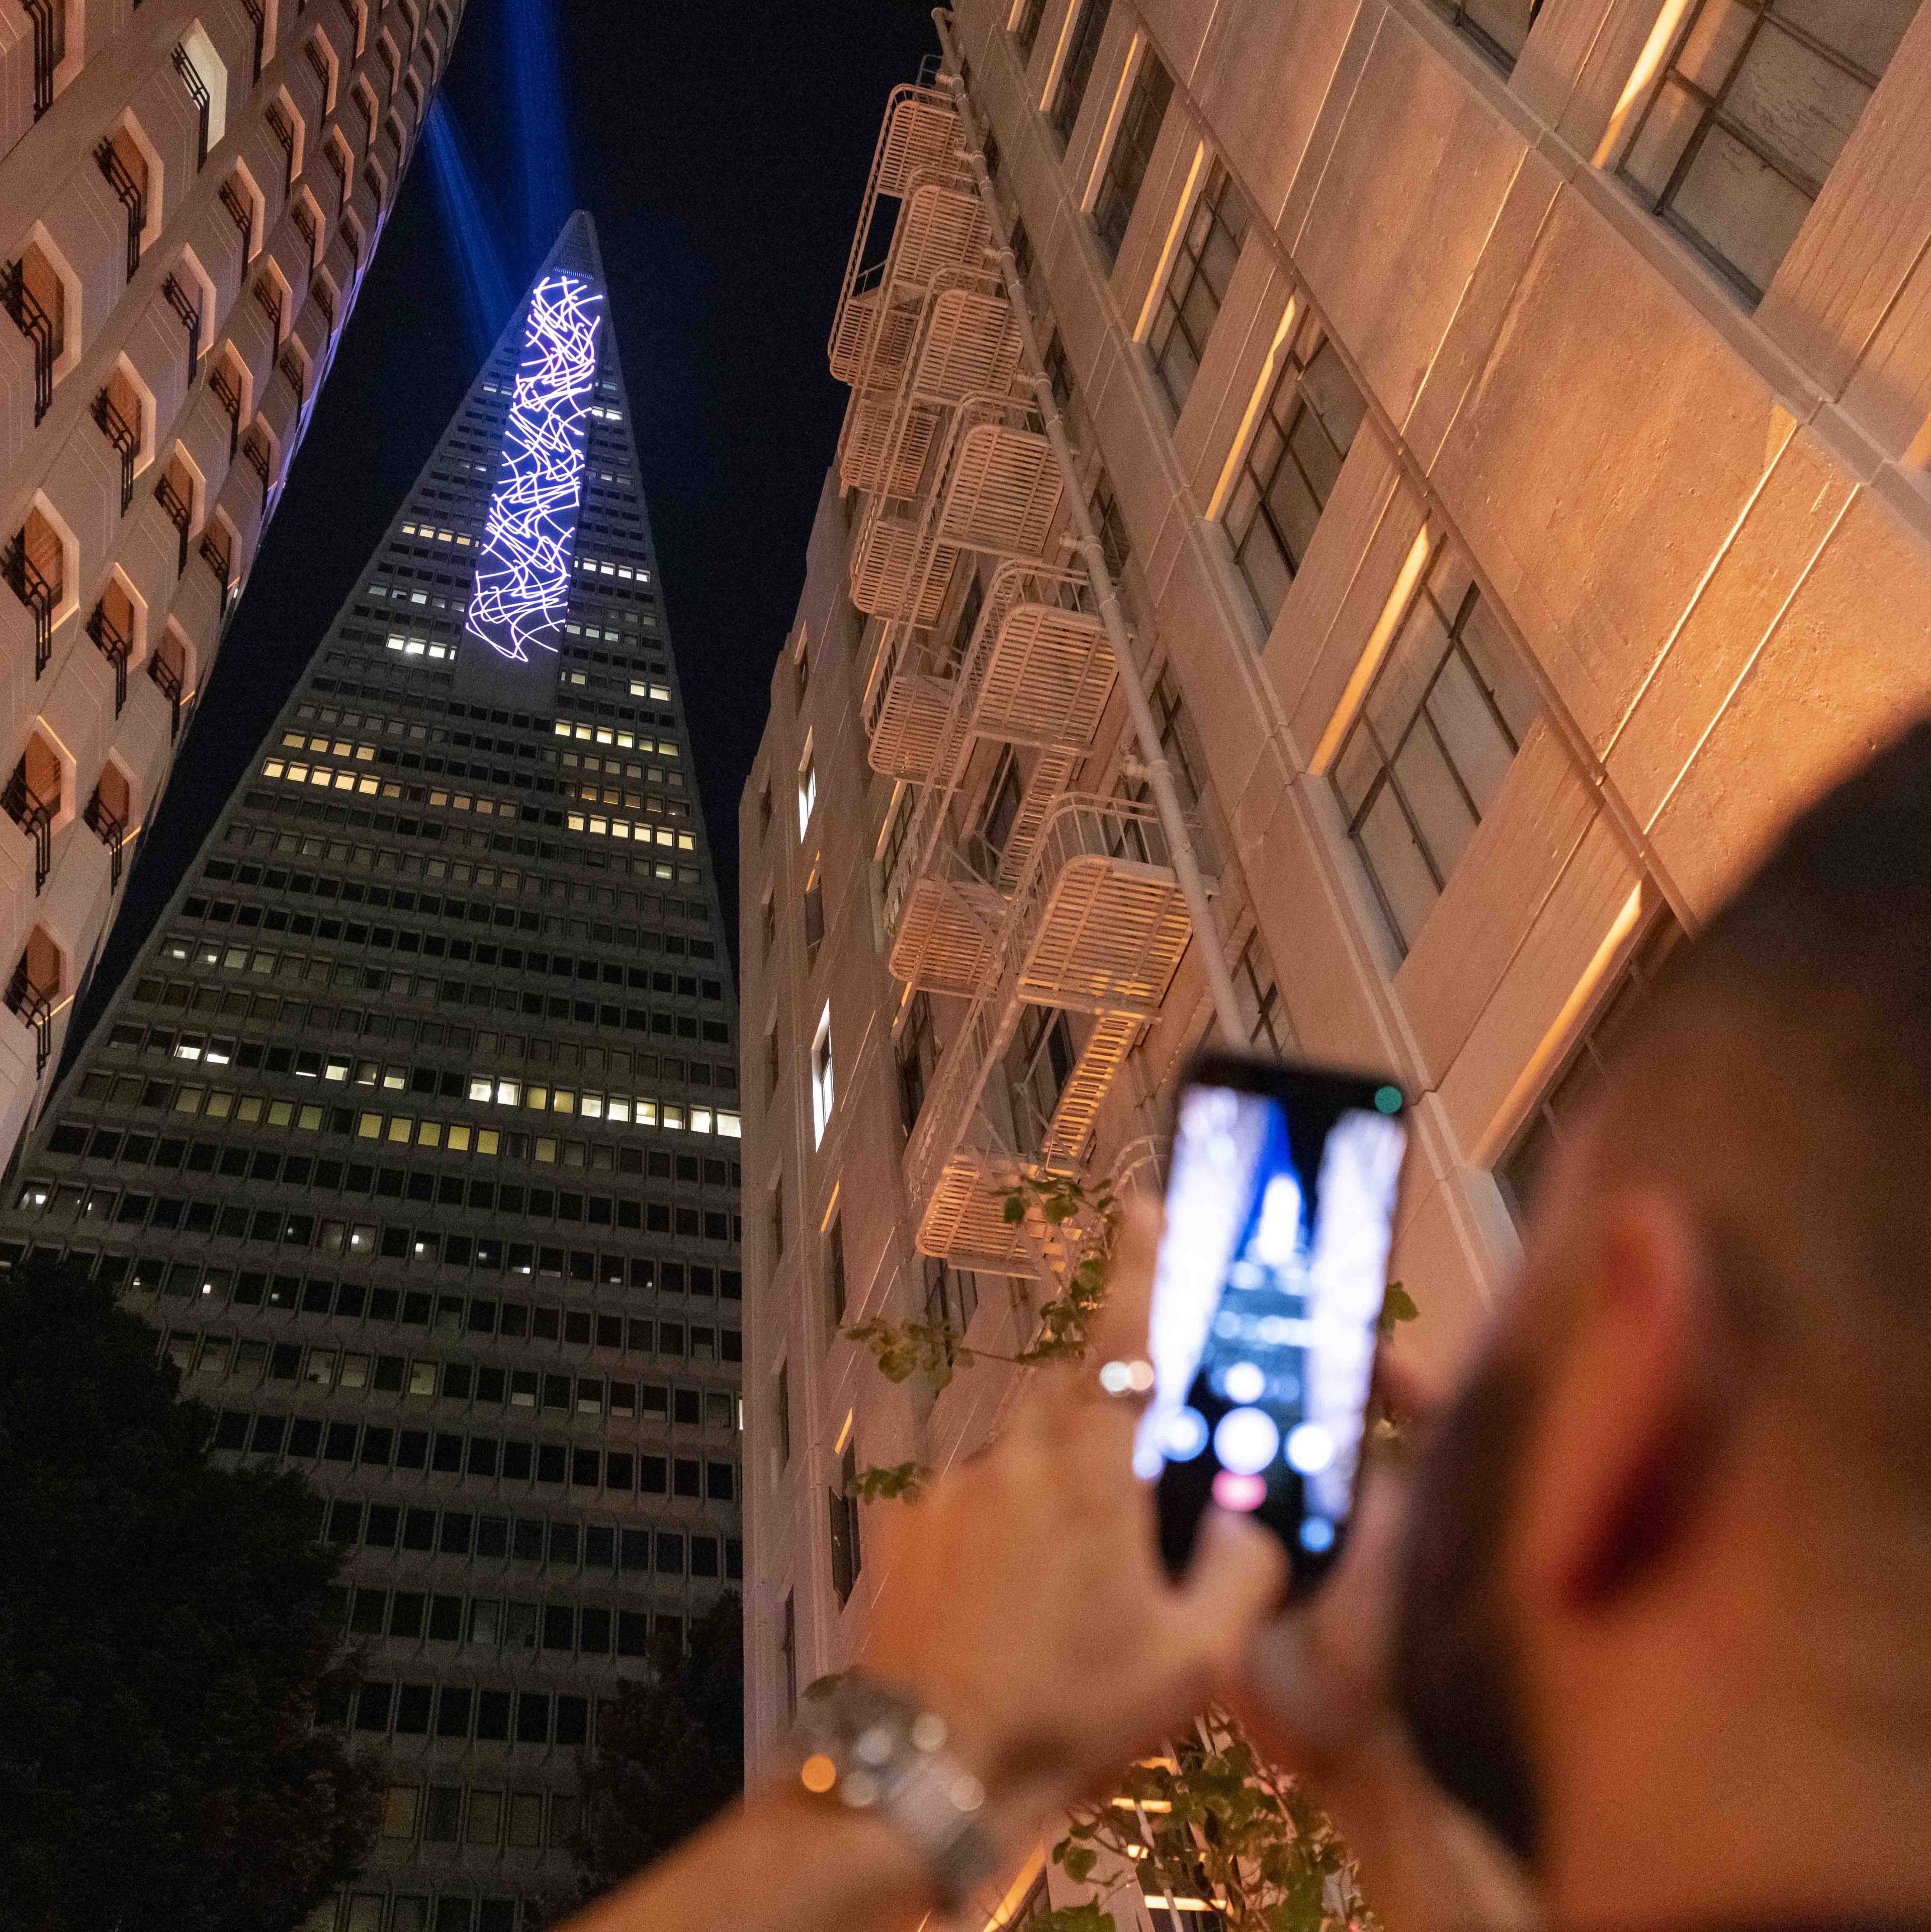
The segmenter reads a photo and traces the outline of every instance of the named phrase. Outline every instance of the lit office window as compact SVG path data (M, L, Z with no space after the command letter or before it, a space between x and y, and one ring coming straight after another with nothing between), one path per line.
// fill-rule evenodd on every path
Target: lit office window
M811 1058L814 1137L814 1147L821 1144L832 1112L835 1096L834 1071L829 1009L828 1002L820 1018L813 1043Z

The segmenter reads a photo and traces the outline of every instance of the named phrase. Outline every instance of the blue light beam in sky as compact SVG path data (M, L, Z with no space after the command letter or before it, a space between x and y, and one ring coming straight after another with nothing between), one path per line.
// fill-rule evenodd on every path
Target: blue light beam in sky
M426 122L427 145L437 190L436 202L448 245L457 271L464 322L473 357L478 362L487 356L512 306L514 296L496 249L497 224L487 215L482 204L474 161L461 131L439 91L432 101Z
M561 69L558 22L553 0L509 0L511 69L514 75L526 234L532 251L540 255L576 206L568 127Z
M602 298L583 278L554 272L532 291L528 326L465 629L508 659L528 663L535 650L556 653L565 617L586 448L587 411L595 379L596 343Z

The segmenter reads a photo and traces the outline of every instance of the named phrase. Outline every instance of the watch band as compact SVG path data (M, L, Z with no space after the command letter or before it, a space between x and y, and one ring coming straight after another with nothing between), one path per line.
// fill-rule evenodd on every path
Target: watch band
M912 1843L926 1868L940 1904L949 1912L963 1905L974 1889L997 1874L997 1850L982 1816L986 1795L978 1779L947 1750L948 1729L943 1719L895 1688L856 1672L818 1680L799 1700L799 1726L808 1750L799 1772L805 1789L856 1810L873 1810Z

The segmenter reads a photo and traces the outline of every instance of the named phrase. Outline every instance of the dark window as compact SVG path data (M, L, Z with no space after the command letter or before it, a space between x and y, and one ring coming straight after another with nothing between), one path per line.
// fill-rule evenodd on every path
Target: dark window
M833 1587L841 1606L847 1601L862 1565L858 1502L854 1490L856 1475L855 1442L847 1442L841 1466L838 1483L829 1492L829 1502Z
M1663 963L1683 934L1673 915L1665 907L1658 912L1516 1136L1495 1170L1504 1197L1519 1222L1524 1220L1533 1200L1537 1182L1553 1150L1564 1142L1583 1104L1600 1084L1617 1042L1647 1002Z
M1023 59L1030 59L1036 44L1045 9L1045 0L1025 0L1012 26L1012 34Z
M1864 0L1859 5L1820 6L1813 0L1699 0L1681 29L1669 64L1618 170L1655 214L1697 250L1753 305L1768 286L1915 15L1919 0Z
M1096 198L1093 217L1101 250L1109 266L1115 263L1140 192L1173 91L1172 79L1150 44L1144 53L1120 121Z
M1405 956L1502 782L1537 709L1534 694L1474 584L1468 584L1452 607L1438 602L1438 581L1417 594L1342 743L1330 776L1346 816L1348 833L1360 857L1398 950Z
M1331 344L1324 340L1304 364L1289 356L1242 460L1224 521L1235 560L1263 620L1271 626L1298 568L1366 412L1360 397Z
M1051 103L1048 119L1063 150L1077 123L1110 13L1111 0L1078 0L1079 11L1072 32L1061 74Z
M1432 0L1432 3L1507 77L1512 74L1529 31L1541 8L1542 0Z
M1207 186L1190 214L1162 295L1148 340L1155 373L1177 419L1185 405L1206 350L1208 338L1225 301L1252 218L1247 202L1223 164L1216 162Z
M835 1218L826 1234L826 1259L827 1288L832 1324L835 1329L843 1322L846 1310L847 1294L846 1264L842 1235L842 1215Z

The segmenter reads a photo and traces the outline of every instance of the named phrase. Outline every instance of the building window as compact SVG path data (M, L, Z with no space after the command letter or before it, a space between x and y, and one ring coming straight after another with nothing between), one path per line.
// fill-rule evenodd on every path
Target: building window
M803 902L804 939L808 968L814 963L823 938L824 922L823 890L820 875L814 871L806 887Z
M782 1257L784 1250L784 1218L782 1178L773 1184L770 1196L769 1212L769 1229L773 1262Z
M1534 693L1465 567L1456 567L1450 580L1460 595L1441 602L1450 562L1444 558L1434 582L1417 594L1340 746L1330 778L1346 815L1348 835L1361 858L1399 953L1405 956L1499 787L1537 710Z
M1234 966L1232 976L1249 1044L1257 1051L1284 1056L1292 1043L1292 1035L1282 1010L1275 972L1257 926L1249 936Z
M976 1276L969 1270L955 1270L940 1258L928 1256L924 1258L926 1319L933 1325L948 1328L962 1338L968 1331L979 1300Z
M841 1463L838 1482L829 1496L833 1588L841 1606L847 1601L862 1567L858 1499L855 1493L856 1473L855 1442L847 1441Z
M781 1364L777 1372L775 1393L775 1422L778 1432L781 1469L788 1466L791 1455L790 1408L788 1378L788 1363Z
M1505 78L1511 74L1533 23L1541 10L1543 0L1432 0L1432 3L1495 65Z
M766 1034L765 1040L766 1097L767 1102L775 1093L779 1078L779 1060L777 1037L775 1028Z
M1525 1219L1539 1178L1550 1156L1568 1137L1580 1108L1601 1082L1616 1042L1647 1001L1666 960L1682 936L1681 928L1666 907L1657 913L1609 992L1568 1054L1497 1167L1495 1174L1506 1202L1519 1224Z
M1111 0L1078 0L1079 12L1072 30L1063 68L1050 107L1048 119L1063 151L1078 122L1100 44L1110 15Z
M1030 60L1036 44L1045 9L1045 0L1023 0L1012 23L1012 35L1023 61Z
M1123 577L1131 554L1130 539L1109 479L1103 469L1098 472L1088 509L1108 570L1117 584Z
M902 1126L908 1136L913 1131L922 1108L931 1075L936 1064L937 1052L931 1001L922 991L915 994L909 1003L897 1046L898 1080Z
M1022 284L1030 284L1030 275L1033 262L1033 250L1028 230L1022 218L1015 217L1012 224L1010 244L1015 271Z
M1015 1097L1030 1117L1022 1138L1027 1148L1036 1147L1051 1122L1078 1058L1067 1015L1061 1010L1028 1004L1022 1016L1018 1032L1019 1067L1014 1084Z
M1324 339L1303 364L1291 357L1281 373L1241 464L1224 520L1234 557L1264 622L1272 627L1366 412L1362 400L1331 344Z
M1101 250L1110 267L1116 263L1173 92L1172 78L1149 44L1128 98L1096 199L1093 215Z
M1192 211L1162 296L1148 341L1154 370L1177 419L1184 407L1215 322L1222 306L1252 220L1249 204L1222 164L1216 164L1206 188Z
M1159 727L1160 746L1170 768L1176 788L1183 806L1189 808L1198 806L1204 792L1204 762L1192 744L1192 728L1170 667L1163 667L1150 694L1150 702Z
M1063 416L1070 407L1074 392L1074 382L1062 339L1056 328L1042 360L1054 402Z
M913 785L901 784L887 820L877 861L880 892L882 898L888 895L916 808L917 794Z
M811 670L811 661L808 633L801 633L794 659L796 703L801 710L808 692Z
M829 1001L821 1015L813 1041L811 1058L814 1138L814 1147L821 1144L831 1117L835 1100L835 1078Z
M808 742L798 772L797 790L799 834L801 843L805 838L817 796L817 782L814 752Z
M781 1624L780 1646L787 1719L796 1719L797 1703L796 1636L794 1599L793 1593L787 1592L783 1602Z
M843 1324L847 1305L847 1287L846 1262L842 1236L842 1216L834 1216L826 1234L826 1273L827 1293L832 1325L835 1330Z
M767 778L760 786L758 798L759 826L760 838L768 836L772 814L772 789L769 781Z
M996 874L1015 826L1024 796L1024 786L1015 750L1009 745L1003 748L988 790L987 800L981 818L978 839L982 850L977 855L979 870L988 878Z
M763 962L769 963L776 935L777 920L774 896L768 892L761 904L760 926L762 956Z
M1867 0L1858 6L1819 7L1812 0L1698 0L1618 170L1654 213L1696 248L1753 305L1762 297L1918 8L1918 0Z

